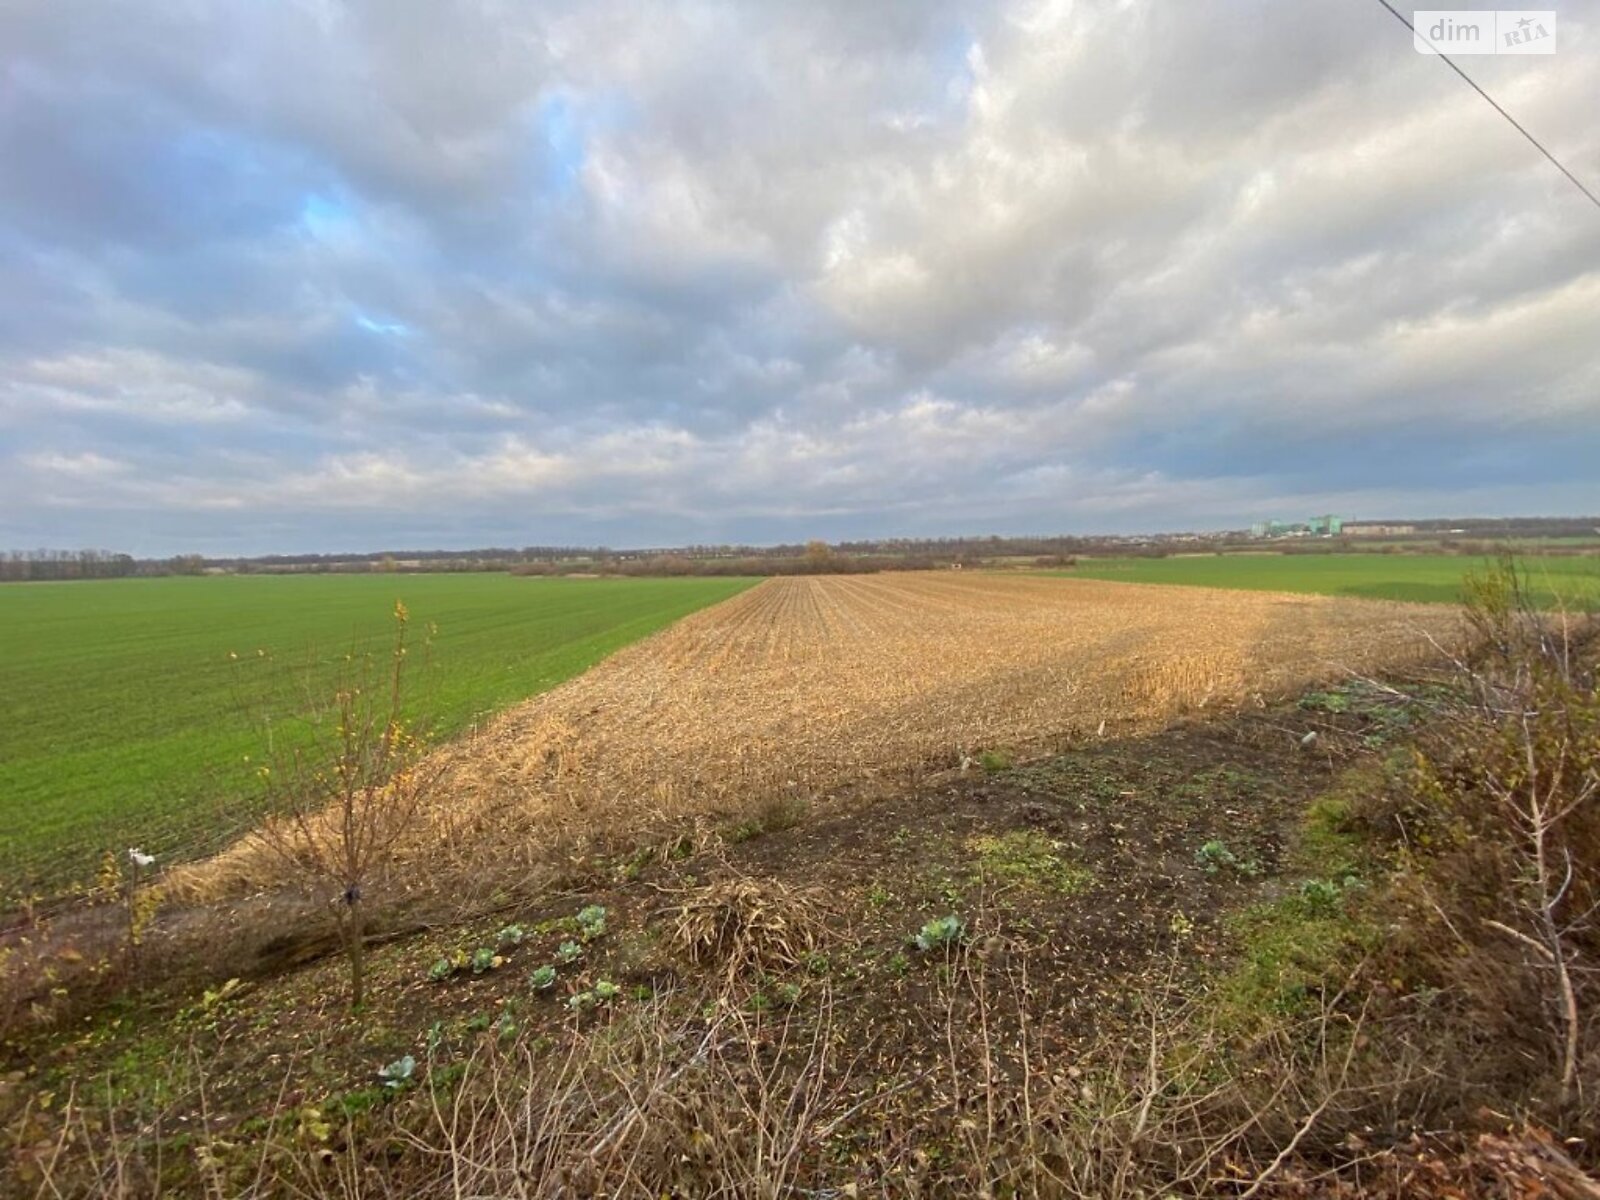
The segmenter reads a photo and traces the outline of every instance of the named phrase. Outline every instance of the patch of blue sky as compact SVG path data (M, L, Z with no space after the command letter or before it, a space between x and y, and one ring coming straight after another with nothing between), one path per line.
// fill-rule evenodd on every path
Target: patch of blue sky
M361 328L373 334L394 337L402 337L411 335L412 329L404 323L357 309L354 314L354 321Z
M569 94L558 92L546 96L540 101L534 117L540 146L540 190L554 199L568 195L576 189L587 157L587 149L582 117Z
M942 107L965 111L969 94L976 81L972 59L978 43L970 27L964 24L957 24L939 38L932 59L932 67Z
M603 134L624 128L636 118L634 102L617 89L581 92L566 90L552 91L542 96L527 118L534 184L540 195L557 201L576 193L594 141Z
M350 204L341 198L318 192L308 192L302 198L299 217L302 227L315 238L326 241L347 237L358 228L359 222Z

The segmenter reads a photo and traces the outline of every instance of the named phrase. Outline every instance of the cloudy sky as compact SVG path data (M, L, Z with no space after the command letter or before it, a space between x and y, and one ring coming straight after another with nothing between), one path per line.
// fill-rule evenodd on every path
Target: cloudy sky
M606 0L0 0L0 546L102 546L148 554L579 542L624 545L907 534L1212 528L1331 510L1362 516L1597 512L1600 497L1600 212L1373 0L643 3ZM1600 188L1600 0L1558 8L1558 54L1461 61L1577 174Z

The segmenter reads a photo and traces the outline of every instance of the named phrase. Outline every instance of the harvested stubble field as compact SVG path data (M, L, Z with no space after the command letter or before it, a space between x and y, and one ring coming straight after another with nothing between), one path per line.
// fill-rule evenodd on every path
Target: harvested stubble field
M505 713L478 735L451 748L443 797L403 855L453 878L464 868L481 880L548 860L552 848L622 840L695 819L739 819L766 806L899 782L992 751L1042 751L1088 736L1135 734L1187 712L1261 701L1317 679L1388 667L1436 652L1433 640L1454 637L1459 617L1449 608L1042 578L944 574L773 579L617 654L586 674ZM274 856L248 840L227 854L174 877L174 893L213 898L271 884Z

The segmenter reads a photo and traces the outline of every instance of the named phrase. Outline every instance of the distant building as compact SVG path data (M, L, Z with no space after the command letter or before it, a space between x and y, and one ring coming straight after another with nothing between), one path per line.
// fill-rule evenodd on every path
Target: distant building
M1342 517L1330 514L1312 518L1303 522L1290 522L1271 520L1256 523L1251 526L1250 533L1253 538L1270 538L1320 536L1336 536L1347 529Z

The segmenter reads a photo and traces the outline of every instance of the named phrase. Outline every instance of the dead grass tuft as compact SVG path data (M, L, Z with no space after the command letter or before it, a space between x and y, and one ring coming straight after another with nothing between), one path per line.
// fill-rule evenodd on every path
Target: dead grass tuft
M818 902L771 879L760 882L744 877L716 882L688 891L677 904L656 914L668 919L667 943L699 967L720 969L724 987L732 987L738 979L802 966L822 945L824 925Z

